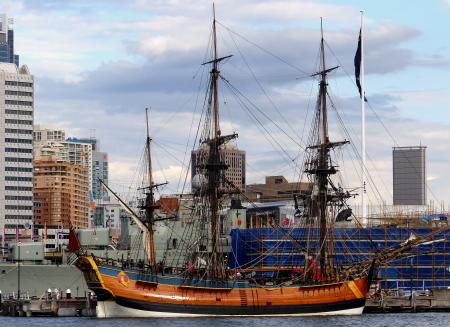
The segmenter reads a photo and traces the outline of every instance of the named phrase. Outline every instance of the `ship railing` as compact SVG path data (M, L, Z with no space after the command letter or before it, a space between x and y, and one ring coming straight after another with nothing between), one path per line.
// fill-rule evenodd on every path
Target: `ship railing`
M73 265L76 261L78 258L78 256L74 253L70 253L67 257L67 265Z
M212 279L203 278L200 276L193 275L187 278L184 277L180 286L182 288L200 288L223 289L230 289L234 288L236 284L236 280L222 280L211 278Z

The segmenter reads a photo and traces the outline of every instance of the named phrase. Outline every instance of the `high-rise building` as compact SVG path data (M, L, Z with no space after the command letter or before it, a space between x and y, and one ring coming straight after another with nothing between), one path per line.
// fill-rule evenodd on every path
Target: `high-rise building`
M46 154L42 154L41 152L43 148L48 147L55 143L65 141L65 131L62 129L56 129L52 128L44 127L40 125L34 125L33 134L33 140L34 148L33 146L34 153L34 157L39 157L43 155L48 155Z
M93 197L95 200L102 199L108 199L108 194L105 189L101 184L100 179L106 184L108 184L109 173L108 164L108 156L106 152L93 151L92 156L93 157L92 162L92 187Z
M92 191L92 144L83 142L75 138L69 138L62 142L61 143L65 148L62 159L65 161L76 164L78 164L88 169L89 181L89 191Z
M81 141L75 138L68 138L64 140L65 132L59 129L53 129L47 128L43 129L38 126L36 127L33 133L34 142L34 158L53 156L57 156L60 160L75 164L78 164L88 169L89 179L89 190L92 191L92 145L93 144Z
M413 147L393 147L393 205L426 205L426 158L425 156L426 146L417 146Z
M19 67L12 63L0 63L0 150L1 154L0 167L0 229L5 228L5 234L10 236L16 234L16 226L22 227L27 224L31 224L33 212L32 208L33 204L33 141L34 93L34 84L33 77L26 66Z
M70 138L67 140L73 139L79 142L86 143L88 143L92 145L92 150L94 151L98 151L100 147L99 140L97 140L93 135L92 137L86 138Z
M46 156L55 156L70 163L76 163L88 168L89 172L90 183L89 187L93 194L94 200L102 199L107 200L108 196L101 184L100 179L107 183L109 176L109 171L108 156L106 152L100 152L99 142L95 137L87 138L65 138L65 131L61 129L49 128L36 125L33 132L34 158Z
M91 161L92 165L91 170L91 184L90 189L92 193L94 200L108 200L108 194L102 186L100 179L107 184L109 176L108 158L108 154L105 152L100 152L100 142L94 137L89 138L70 138L66 139L66 142L74 142L87 144L91 144Z
M223 182L222 180L221 187L229 191L236 191L235 187L241 191L245 191L246 173L245 167L246 163L246 155L244 151L238 149L230 143L228 143L219 150L222 162L227 166L224 176L227 181L232 183ZM201 169L198 167L207 164L208 148L206 145L191 152L191 160L192 164L191 177L192 181L196 175L201 174Z
M15 64L18 68L19 64L19 56L15 54L14 49L14 31L12 28L13 20L8 18L6 14L0 14L0 62L11 63Z
M109 177L109 169L108 156L106 152L100 152L100 143L98 139L93 136L89 138L83 138L77 139L78 142L87 143L92 145L92 188L93 198L96 200L108 200L109 198L107 193L102 184L100 180L107 184Z
M89 180L88 169L78 164L70 163L62 160L56 157L48 157L35 158L34 165L34 216L36 224L44 224L48 226L62 226L67 229L71 223L74 228L84 228L88 227L88 205L87 207Z

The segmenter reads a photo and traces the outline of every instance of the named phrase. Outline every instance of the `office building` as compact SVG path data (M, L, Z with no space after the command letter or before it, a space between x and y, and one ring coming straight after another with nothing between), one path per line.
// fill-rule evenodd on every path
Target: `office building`
M100 152L100 142L94 136L89 138L67 138L64 142L69 142L81 144L86 144L91 146L90 152L85 152L88 154L87 158L89 159L87 163L91 162L91 171L90 169L91 183L90 189L93 194L93 198L96 200L103 199L108 200L108 194L102 185L100 179L105 183L108 184L109 174L108 156L106 152Z
M230 143L228 143L219 150L222 162L227 166L224 176L227 182L222 181L221 186L223 189L231 192L240 191L245 191L246 175L246 155L245 151L240 150ZM207 163L209 150L205 144L204 146L191 152L191 182L196 175L201 175L203 169L199 168Z
M69 163L76 164L88 169L89 181L89 190L92 191L92 144L90 143L83 142L75 138L69 138L64 140L60 140L65 136L64 130L47 128L43 129L37 126L34 131L33 135L34 141L34 158L37 159L41 157L57 157L61 160Z
M426 146L417 146L413 147L393 147L393 205L426 205Z
M0 160L0 229L5 228L6 238L16 236L16 227L22 228L32 223L33 189L33 146L32 141L34 109L34 86L33 77L26 66L19 67L12 63L0 63L0 148L2 160Z
M62 160L56 157L41 157L34 160L34 218L36 223L49 226L62 226L67 229L70 225L76 228L84 228L88 227L88 194L89 180L88 169L78 164L70 163Z
M100 179L107 183L109 178L109 172L108 153L100 151L99 142L95 137L87 138L66 138L66 134L64 130L60 129L50 128L36 125L33 132L34 148L34 158L49 156L55 156L65 161L78 164L88 168L90 184L89 189L93 194L94 200L103 199L108 200L108 194L101 184Z
M268 202L289 200L293 200L295 195L305 195L310 194L312 185L310 183L298 182L290 182L283 176L265 176L265 184L252 184L246 186L246 197L249 201L256 202Z
M19 56L15 54L14 45L14 31L12 28L13 20L8 18L6 14L0 14L0 62L10 63L14 64L19 68Z
M56 144L65 140L65 131L62 129L57 129L46 127L39 125L35 125L33 131L34 157L36 158L42 156L47 156L51 154L53 155L57 155L57 153L53 153L52 149L52 145ZM52 151L49 153L45 151Z
M89 183L89 191L92 191L92 144L83 142L74 138L70 138L61 143L65 148L62 158L64 161L75 164L78 164L83 167L88 169Z
M106 184L108 184L109 174L108 160L108 156L106 152L92 151L92 188L93 198L96 200L100 199L101 200L107 200L109 197L107 192L100 181L101 180Z
M89 208L89 227L91 228L100 227L109 228L115 231L117 235L120 234L121 218L125 213L123 211L121 205L117 201L105 200L95 200L95 204L94 208Z

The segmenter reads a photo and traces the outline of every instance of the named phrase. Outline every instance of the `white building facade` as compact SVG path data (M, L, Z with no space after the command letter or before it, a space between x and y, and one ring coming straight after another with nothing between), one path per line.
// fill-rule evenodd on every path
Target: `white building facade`
M56 129L40 126L42 125L35 125L33 133L34 153L34 157L39 157L43 155L48 155L41 152L49 147L51 148L50 144L54 144L59 142L63 142L65 139L65 131L62 129Z
M0 158L0 228L7 237L13 237L16 233L16 226L22 228L32 223L33 213L33 131L34 109L34 82L33 77L26 66L18 67L11 63L0 63L0 150L2 154Z
M92 228L100 227L109 228L114 231L115 235L120 235L121 223L121 215L123 215L123 212L122 208L118 202L114 200L95 200L94 204L94 208L89 208L89 227Z

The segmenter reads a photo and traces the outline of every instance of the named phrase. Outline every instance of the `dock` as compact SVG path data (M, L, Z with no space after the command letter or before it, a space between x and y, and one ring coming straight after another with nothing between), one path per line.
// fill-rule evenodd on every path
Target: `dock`
M0 297L0 315L6 316L23 317L49 316L56 317L91 317L96 316L96 308L97 302L95 297L90 292L84 297L76 297L72 298L71 296L59 297L59 295L54 292L50 292L41 298L24 296L18 298L13 295L10 295L6 297Z
M366 313L377 313L400 312L429 312L450 311L450 289L435 289L431 292L412 292L412 295L404 296L394 295L383 292L373 294L367 299L364 311Z

